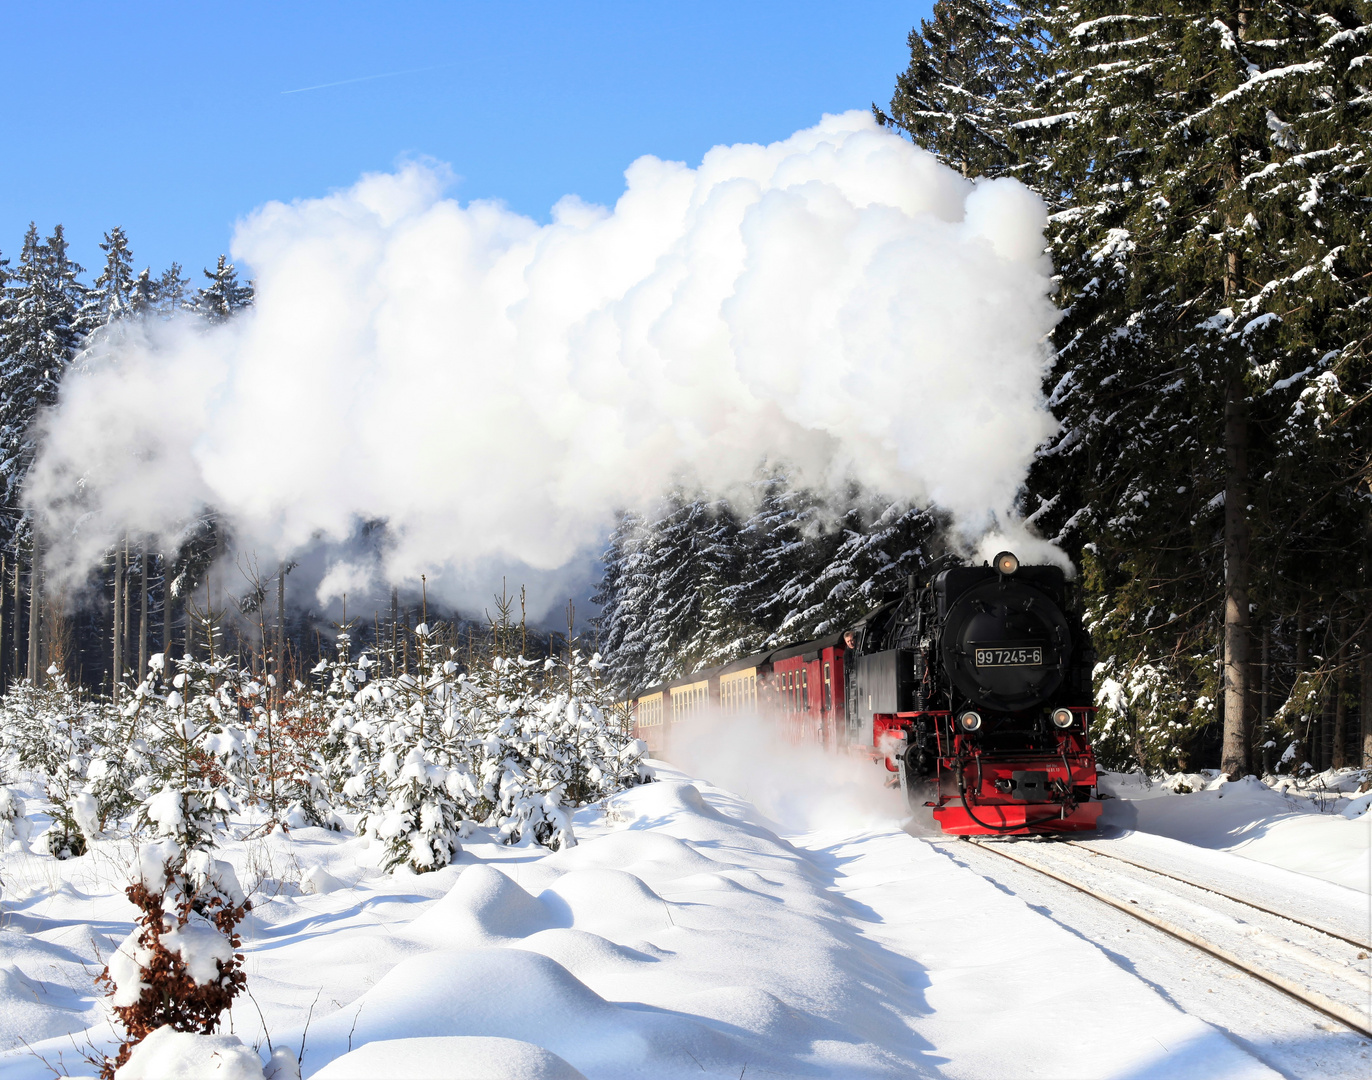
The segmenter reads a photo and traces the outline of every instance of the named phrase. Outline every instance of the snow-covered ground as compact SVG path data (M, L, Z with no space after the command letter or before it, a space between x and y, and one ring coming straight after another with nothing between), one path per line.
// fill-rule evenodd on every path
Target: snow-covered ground
M714 786L659 763L659 780L577 813L578 847L555 854L473 838L455 865L423 876L381 874L376 850L350 834L310 828L231 842L225 851L256 904L244 928L248 988L226 1028L267 1059L270 1046L301 1052L305 1077L879 1077L1248 1077L1372 1072L1370 1041L1292 1013L1236 1035L1202 984L1236 991L1178 949L1136 937L1086 904L970 863L961 844L903 833L890 803L843 783L819 785L824 763L791 763L779 774ZM0 1080L95 1074L81 1054L110 1052L117 1041L91 985L105 955L130 931L134 911L119 889L134 849L127 841L102 841L86 856L61 862L12 844L0 869ZM1369 814L1312 813L1267 790L1229 784L1211 792L1134 799L1126 778L1116 778L1111 838L1135 851L1289 897L1306 893L1356 921L1369 902L1355 875L1367 860ZM1284 840L1285 814L1294 815L1301 839ZM1197 981L1191 998L1175 982Z
M1217 773L1184 774L1154 782L1140 774L1104 774L1100 790L1116 798L1102 814L1102 826L1108 830L1165 836L1198 847L1225 851L1372 894L1372 792L1357 793L1366 772L1348 769L1340 774L1324 774L1296 788L1288 778L1271 786L1251 777L1232 784Z

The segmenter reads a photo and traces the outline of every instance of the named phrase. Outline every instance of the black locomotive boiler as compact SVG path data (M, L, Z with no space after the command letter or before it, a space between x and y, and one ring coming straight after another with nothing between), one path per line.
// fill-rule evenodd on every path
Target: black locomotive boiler
M989 566L964 566L954 559L941 560L916 574L906 595L866 616L855 629L854 652L848 663L847 721L856 732L872 731L872 741L915 804L927 805L943 831L958 834L1094 830L1102 807L1096 796L1096 765L1087 735L1094 712L1091 677L1096 655L1070 600L1071 587L1062 569L1051 565L1021 566L1012 552L1000 552Z

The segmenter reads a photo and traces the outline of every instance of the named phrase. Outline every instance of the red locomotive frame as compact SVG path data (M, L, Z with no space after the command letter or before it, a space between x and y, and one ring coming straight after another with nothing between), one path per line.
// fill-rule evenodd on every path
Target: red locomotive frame
M905 733L920 720L932 720L938 746L938 778L925 803L943 832L956 835L1018 834L1096 831L1103 804L1082 791L1096 787L1096 761L1086 736L1095 708L1073 708L1078 722L1071 729L1056 733L1058 752L1018 752L1010 756L990 755L966 735L955 731L950 712L941 710L916 713L878 714L874 717L874 743L888 771L903 776L898 758L880 748L900 748L906 743ZM1026 773L1043 774L1043 793L1049 796L1046 801L1028 801L1011 796L1017 775Z

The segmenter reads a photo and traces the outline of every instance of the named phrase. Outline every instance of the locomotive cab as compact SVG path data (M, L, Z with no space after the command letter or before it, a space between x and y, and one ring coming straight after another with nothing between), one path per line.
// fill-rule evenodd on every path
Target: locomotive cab
M1002 552L989 565L967 566L947 558L912 577L907 595L872 612L859 624L861 643L851 661L847 718L897 775L912 804L929 806L943 831L959 834L1019 833L1095 829L1101 806L1095 798L1095 763L1087 737L1093 713L1091 679L1096 654L1074 608L1074 589L1061 568L1049 565L1021 566L1012 553Z

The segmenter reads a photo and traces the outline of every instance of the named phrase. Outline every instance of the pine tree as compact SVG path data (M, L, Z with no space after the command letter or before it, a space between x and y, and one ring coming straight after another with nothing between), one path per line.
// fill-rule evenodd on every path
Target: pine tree
M646 639L643 632L646 613L651 603L652 580L644 570L643 549L647 539L646 524L641 516L633 512L625 512L620 515L601 558L601 578L591 599L599 610L591 621L596 630L600 652L607 658L611 684L619 695L624 696L649 684L645 678Z
M105 265L86 296L81 313L83 325L89 330L109 325L133 315L135 307L134 288L141 280L134 274L132 257L125 232L118 226L106 233L100 248L106 255Z
M152 293L158 313L163 318L169 318L186 309L193 309L194 305L189 296L190 279L182 277L182 265L174 261L158 278Z
M133 281L129 293L129 313L137 318L150 314L156 308L158 283L151 278L150 268L144 268Z
M905 577L918 566L945 523L930 513L851 489L841 513L815 493L793 487L783 470L757 480L757 505L743 517L724 501L674 492L651 521L624 514L602 557L603 575L593 600L601 607L595 623L609 684L619 696L765 648L836 633L904 587Z
M1019 164L1012 125L1026 117L1031 89L1040 75L1044 58L1042 33L1032 5L998 0L936 0L931 17L909 33L910 64L898 78L888 112L872 105L877 122L906 131L916 142L968 177L1007 175Z
M1047 19L1055 74L1044 85L1038 113L1018 127L1035 165L1033 179L1061 208L1050 225L1063 309L1052 400L1065 426L1036 468L1041 520L1082 548L1109 688L1107 721L1185 734L1224 714L1223 768L1232 776L1247 770L1251 704L1249 606L1279 592L1280 561L1271 557L1310 498L1311 471L1291 462L1351 443L1294 438L1288 455L1278 444L1313 411L1350 433L1357 425L1348 380L1366 379L1366 243L1360 222L1367 206L1368 45L1366 4L1322 4L1300 9L1278 3L1138 5L1108 0L1056 11Z
M235 265L227 262L226 256L220 255L214 271L204 270L204 274L210 283L208 287L199 289L191 306L192 310L212 324L223 322L253 303L253 289L250 283L245 285L238 283Z
M77 278L82 269L68 257L64 233L60 224L46 241L40 241L36 226L29 224L19 262L5 289L6 317L0 328L0 495L8 512L4 525L3 543L12 550L27 533L27 520L17 515L21 489L36 451L30 428L41 409L55 404L59 383L81 340L83 327L79 313L84 291Z
M821 618L813 584L823 575L840 540L829 524L823 503L815 493L793 487L785 472L778 472L762 481L763 494L757 508L741 526L740 537L747 549L745 564L748 570L737 594L755 624L764 631L763 644L776 646L803 639Z

